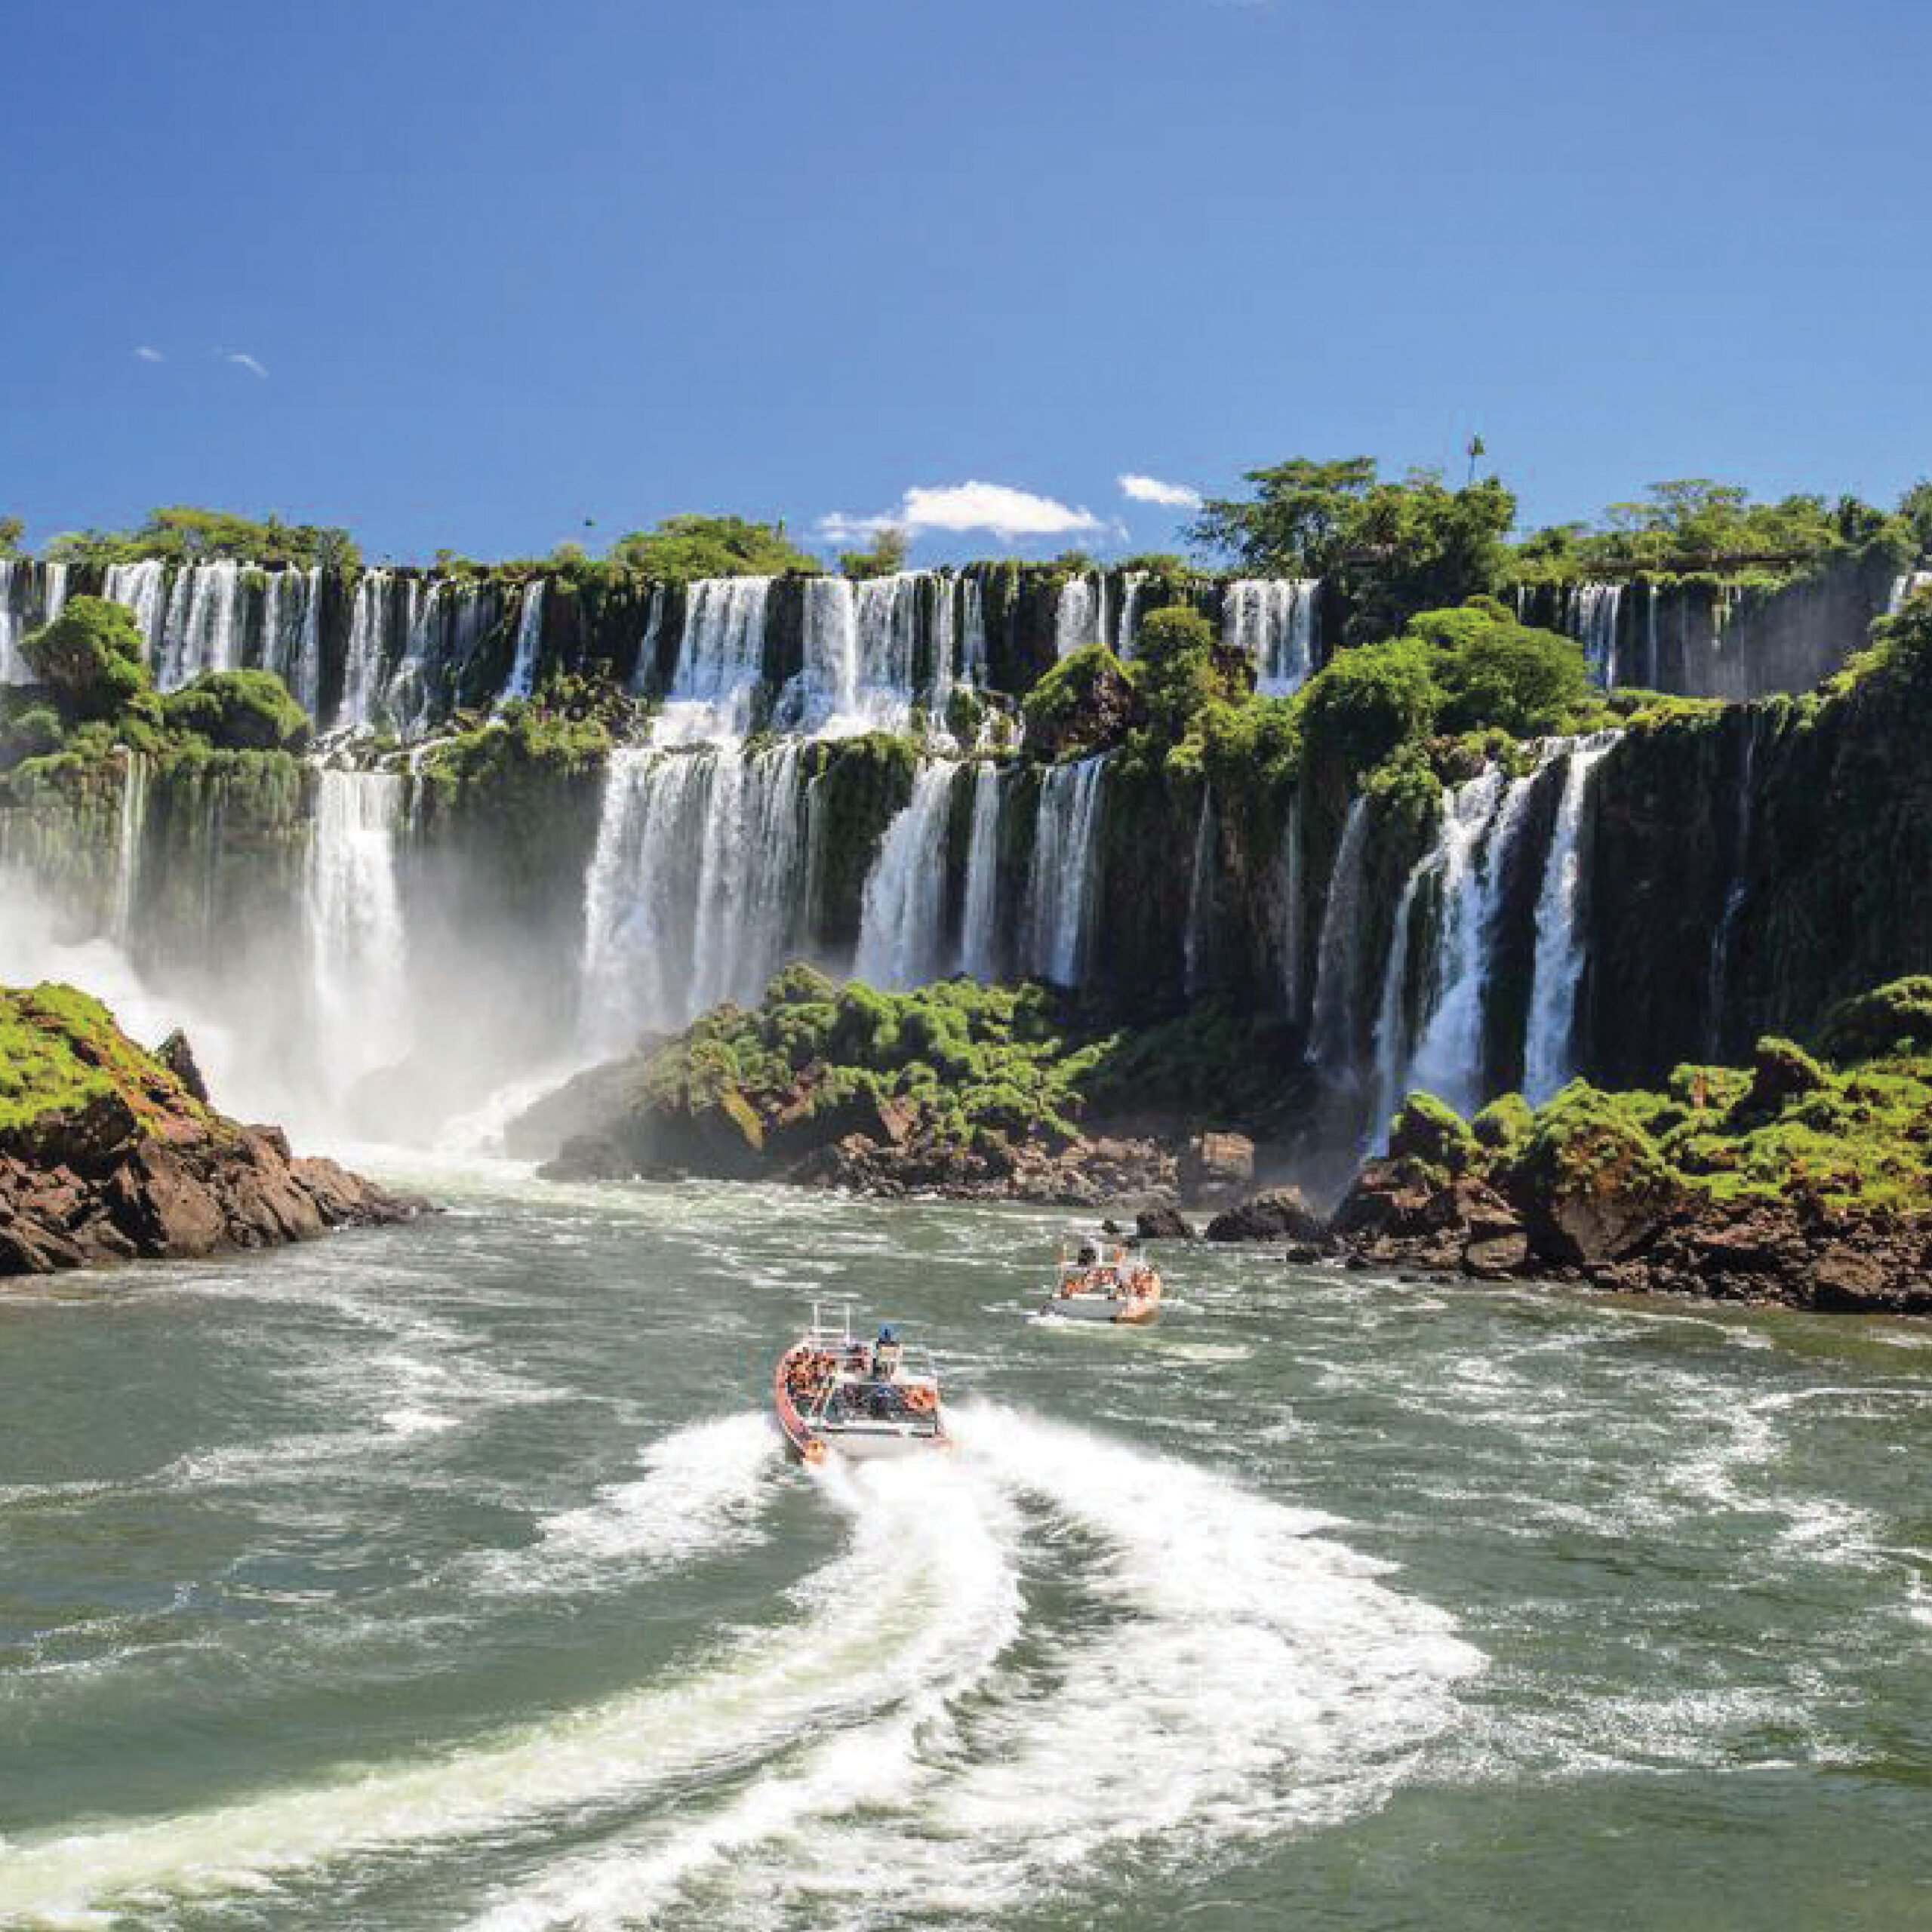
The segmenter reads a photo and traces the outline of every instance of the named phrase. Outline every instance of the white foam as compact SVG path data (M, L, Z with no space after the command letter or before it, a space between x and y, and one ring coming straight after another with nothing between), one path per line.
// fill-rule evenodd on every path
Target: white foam
M552 1514L540 1521L537 1542L528 1549L498 1554L489 1564L497 1582L512 1588L567 1584L614 1564L668 1568L756 1540L756 1517L771 1494L771 1477L779 1461L780 1440L768 1415L749 1411L687 1426L647 1447L641 1459L645 1473L635 1480L603 1486L591 1504Z

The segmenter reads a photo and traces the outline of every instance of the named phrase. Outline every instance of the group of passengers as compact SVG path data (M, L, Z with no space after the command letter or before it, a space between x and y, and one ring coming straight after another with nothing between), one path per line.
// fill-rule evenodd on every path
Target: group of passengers
M1156 1292L1158 1281L1151 1265L1137 1252L1132 1254L1124 1247L1116 1248L1110 1261L1103 1263L1097 1244L1083 1241L1073 1262L1062 1263L1059 1291L1062 1297L1088 1294L1139 1299Z
M841 1384L867 1383L885 1388L897 1383L902 1361L902 1349L894 1330L889 1325L880 1327L876 1340L869 1348L862 1341L851 1341L842 1351L823 1346L795 1353L786 1369L786 1390L795 1404L804 1408L844 1392Z

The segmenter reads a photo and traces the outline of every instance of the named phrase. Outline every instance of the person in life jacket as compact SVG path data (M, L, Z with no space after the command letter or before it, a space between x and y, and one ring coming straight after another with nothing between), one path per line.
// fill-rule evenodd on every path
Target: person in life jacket
M890 1381L897 1377L901 1361L901 1349L894 1330L890 1325L881 1326L872 1352L871 1371L874 1380Z

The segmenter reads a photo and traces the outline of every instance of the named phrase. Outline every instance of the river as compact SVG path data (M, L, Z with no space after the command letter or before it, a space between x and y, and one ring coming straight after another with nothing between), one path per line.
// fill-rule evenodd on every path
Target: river
M1057 1331L1024 1320L1063 1220L1038 1211L868 1204L780 1189L546 1187L504 1166L419 1172L449 1211L414 1228L346 1235L293 1251L26 1285L0 1304L0 1924L162 1928L1057 1928L1895 1927L1932 1921L1932 1329L1288 1269L1260 1254L1169 1250L1170 1312L1150 1334ZM915 1465L817 1474L786 1464L764 1411L769 1365L816 1292L898 1318L943 1364L958 1451Z

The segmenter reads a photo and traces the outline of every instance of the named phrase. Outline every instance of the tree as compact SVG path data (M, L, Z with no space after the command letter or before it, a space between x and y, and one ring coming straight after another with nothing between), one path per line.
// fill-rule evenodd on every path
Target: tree
M856 580L894 574L905 568L909 542L908 534L903 528L889 525L878 529L869 548L840 553L838 560L839 570L846 577Z
M239 750L303 750L312 737L311 722L276 675L260 669L207 672L162 700L164 720L171 729L199 735L218 749Z
M1186 605L1173 605L1151 611L1140 621L1133 674L1156 735L1164 740L1177 743L1211 705L1244 699L1252 691L1254 669L1245 653L1224 647L1216 629L1198 611Z
M57 620L22 639L21 651L36 681L49 688L68 721L115 718L153 687L143 657L143 638L131 613L118 603L85 595L69 598Z
M1436 721L1438 729L1454 732L1499 728L1519 738L1558 734L1568 727L1593 696L1586 657L1580 644L1567 636L1521 626L1503 609L1483 599L1489 606L1424 613L1413 621L1409 634L1429 642L1438 654L1433 675L1444 697Z
M619 539L610 552L611 561L655 577L678 582L716 577L820 572L819 561L789 543L783 523L756 522L737 516L685 513L663 518L653 530L634 531Z
M0 559L17 560L26 554L23 547L23 520L19 516L0 516Z
M188 505L155 509L142 526L131 532L91 529L62 534L48 546L48 555L56 561L102 565L146 559L182 565L226 559L268 567L319 568L341 571L359 565L360 550L347 531L338 528L285 524L273 514L262 520Z
M1413 470L1401 480L1378 480L1374 458L1355 457L1324 462L1301 457L1246 474L1257 490L1251 499L1210 500L1189 530L1190 540L1206 550L1232 555L1241 567L1263 573L1329 580L1350 606L1345 641L1360 642L1393 635L1413 613L1494 589L1509 560L1504 540L1516 513L1514 495L1493 475L1451 491L1435 471Z
M1435 675L1438 652L1420 637L1407 637L1342 651L1309 682L1300 695L1303 737L1312 757L1341 774L1353 775L1369 770L1401 744L1425 737L1433 728L1444 695Z
M1903 495L1898 506L1899 513L1911 529L1921 558L1932 555L1932 478L1918 481Z

